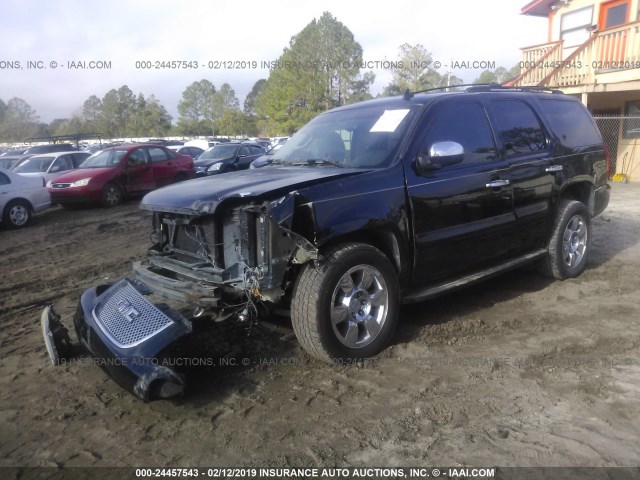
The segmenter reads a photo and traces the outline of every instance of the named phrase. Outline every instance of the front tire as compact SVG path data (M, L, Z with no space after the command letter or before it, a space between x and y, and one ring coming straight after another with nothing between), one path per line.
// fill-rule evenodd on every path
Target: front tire
M115 206L122 202L122 191L119 186L113 183L109 183L102 189L101 200L101 205L106 208L110 208Z
M297 279L292 298L291 313L293 328L302 347L313 356L328 363L335 363L341 360L365 358L379 353L387 344L393 335L397 322L399 303L399 289L396 271L387 257L375 247L360 243L347 243L328 251L319 267L310 262L305 266Z
M591 246L591 219L587 207L581 202L574 200L563 200L558 205L556 217L548 247L546 256L538 261L539 272L547 276L562 280L579 276L585 269Z
M25 201L21 200L15 200L10 202L9 202L5 208L3 215L3 222L11 228L16 229L26 227L31 222L32 214L31 206Z

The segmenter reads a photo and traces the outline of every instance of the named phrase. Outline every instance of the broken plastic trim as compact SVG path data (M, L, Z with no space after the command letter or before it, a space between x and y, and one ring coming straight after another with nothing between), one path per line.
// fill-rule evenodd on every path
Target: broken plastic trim
M69 336L67 328L60 322L60 316L53 310L53 303L46 306L41 315L41 324L43 336L46 348L53 366L60 364L61 360L70 358L72 351L72 347L71 340Z

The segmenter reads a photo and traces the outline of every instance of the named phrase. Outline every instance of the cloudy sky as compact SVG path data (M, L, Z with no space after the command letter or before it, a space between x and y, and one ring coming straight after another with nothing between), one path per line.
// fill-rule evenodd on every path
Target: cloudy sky
M276 60L291 38L313 19L328 11L349 28L363 48L365 61L373 63L397 59L398 47L404 43L424 45L442 65L440 73L450 72L471 83L481 71L470 67L451 68L452 62L490 62L509 68L520 61L520 47L546 42L546 20L521 15L520 10L527 0L486 0L420 1L398 0L377 3L341 0L223 1L188 0L105 0L101 1L61 0L46 2L39 0L2 0L0 7L0 99L6 102L16 96L24 99L36 110L42 121L69 117L80 110L84 101L92 94L102 97L109 90L126 84L135 93L154 94L177 121L177 105L185 88L192 82L206 78L218 86L225 82L232 86L241 102L257 80L268 77L268 70L260 67L263 62ZM195 70L151 70L136 68L136 61L164 61L197 61L201 66ZM382 69L373 69L377 77L371 93L379 93L390 80L389 73ZM240 69L208 68L208 62L257 62ZM69 62L81 62L111 63L107 69L69 69Z

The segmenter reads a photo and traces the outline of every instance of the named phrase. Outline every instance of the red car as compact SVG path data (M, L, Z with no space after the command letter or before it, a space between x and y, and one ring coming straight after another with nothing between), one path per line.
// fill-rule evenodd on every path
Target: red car
M120 203L125 195L146 192L168 184L194 178L195 174L194 163L191 157L178 154L162 146L145 144L121 146L108 148L88 158L76 169L57 178L48 184L52 202L64 206L89 202L99 202L105 207L112 207Z

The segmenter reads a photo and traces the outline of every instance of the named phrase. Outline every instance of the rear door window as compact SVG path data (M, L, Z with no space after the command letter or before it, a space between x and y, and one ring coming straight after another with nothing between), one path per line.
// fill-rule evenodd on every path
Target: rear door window
M491 102L493 112L495 116L497 129L500 136L508 158L530 155L544 152L547 148L546 136L542 127L538 119L530 106L522 101L516 100L496 100Z
M149 155L153 163L165 161L169 159L168 155L166 153L163 149L151 147L152 148L148 148Z

